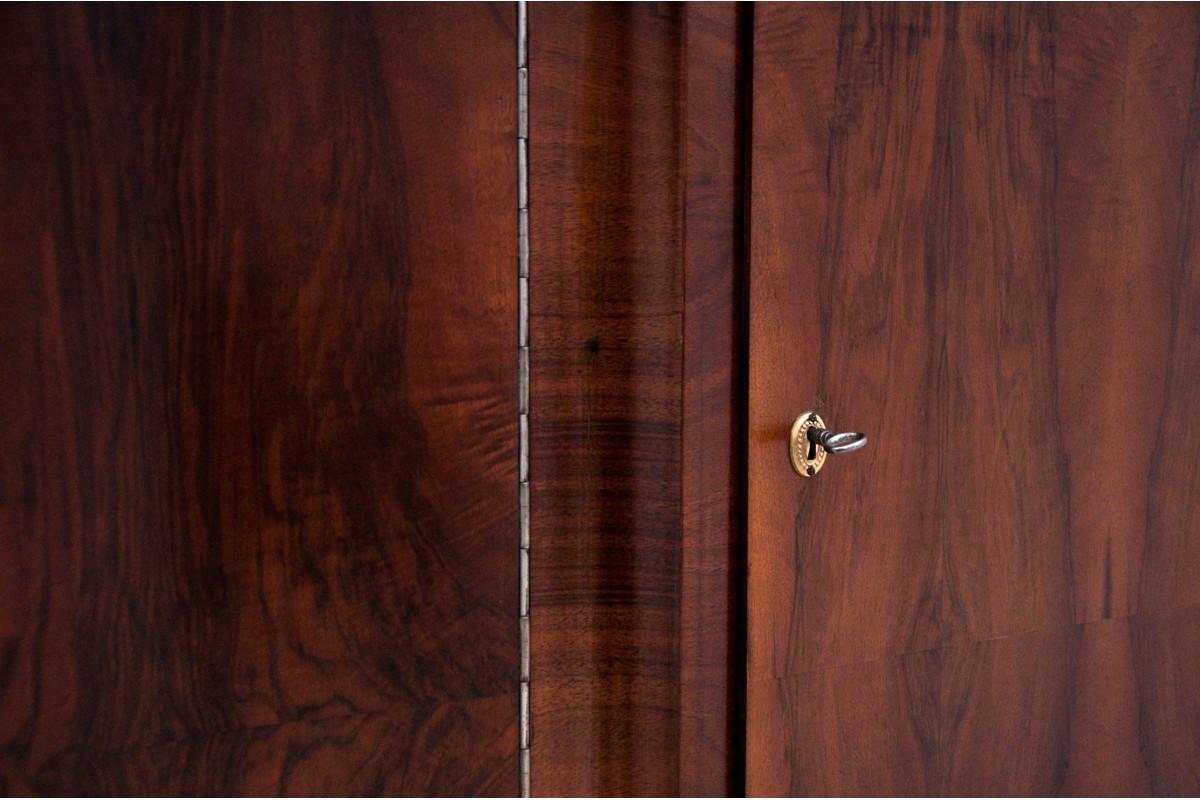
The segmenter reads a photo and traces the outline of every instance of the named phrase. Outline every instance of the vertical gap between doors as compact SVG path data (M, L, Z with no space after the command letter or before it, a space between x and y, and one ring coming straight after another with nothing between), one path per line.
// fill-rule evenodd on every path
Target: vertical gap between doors
M735 424L734 471L737 478L732 505L732 572L734 605L731 629L731 674L733 710L729 716L732 729L729 733L731 751L732 796L745 796L747 727L746 702L748 623L747 589L748 583L747 467L750 345L749 336L751 263L750 259L752 139L754 22L754 3L739 4L737 37L738 43L737 112L739 116L736 150L739 154L735 239L736 269L733 300L737 311L735 334L736 362L733 378L733 403Z

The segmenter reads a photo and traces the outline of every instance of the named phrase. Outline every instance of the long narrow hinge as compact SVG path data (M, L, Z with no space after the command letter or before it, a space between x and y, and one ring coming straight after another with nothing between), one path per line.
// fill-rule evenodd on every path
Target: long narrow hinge
M527 0L518 0L516 9L517 23L517 86L518 276L518 467L519 538L520 542L519 563L519 609L520 674L519 685L519 719L518 723L520 791L522 797L531 797L530 724L530 587L529 424L529 393L530 371L529 346L529 168L528 160L529 116L527 25Z

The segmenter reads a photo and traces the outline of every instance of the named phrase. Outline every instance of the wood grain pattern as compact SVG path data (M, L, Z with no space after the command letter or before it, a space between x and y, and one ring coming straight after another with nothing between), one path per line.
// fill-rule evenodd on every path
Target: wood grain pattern
M681 452L680 653L680 754L678 794L682 796L736 796L744 794L744 729L742 689L744 677L744 526L745 322L743 214L743 90L746 66L741 48L747 13L729 3L687 8L684 24L683 109L683 371Z
M1195 649L1200 556L1196 466L1200 275L1194 250L1200 16L1182 6L759 5L754 24L749 452L748 791L757 794L1168 794L1200 791L1196 672L1181 667ZM791 419L811 407L835 427L867 430L872 442L864 452L831 461L815 481L797 479L787 467L785 442Z
M93 6L7 8L0 24L0 276L0 358L8 377L0 401L0 637L0 779L6 792L515 794L517 700L514 49L512 6L332 7Z
M445 796L511 796L514 772L511 698L500 695L424 709L400 706L343 716L296 720L272 726L245 728L158 744L128 752L62 751L46 762L31 785L26 775L15 775L7 788L13 793L114 796L159 793L170 795L220 795L235 791L251 796L321 795L342 796L352 793L380 796L404 796L414 792Z
M735 534L739 483L738 272L739 195L737 8L727 5L537 4L530 7L531 205L531 467L532 789L540 795L726 795L740 786L737 705L739 591Z

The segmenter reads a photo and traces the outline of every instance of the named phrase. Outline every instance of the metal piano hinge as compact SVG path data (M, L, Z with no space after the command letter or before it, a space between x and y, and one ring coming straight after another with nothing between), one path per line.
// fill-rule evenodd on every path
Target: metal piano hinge
M519 565L519 638L520 654L518 744L518 763L521 797L531 797L530 649L530 556L529 457L529 392L530 370L529 347L529 169L528 161L529 115L527 9L525 0L518 0L516 5L517 83L517 174L518 220L517 241L518 263L518 441Z

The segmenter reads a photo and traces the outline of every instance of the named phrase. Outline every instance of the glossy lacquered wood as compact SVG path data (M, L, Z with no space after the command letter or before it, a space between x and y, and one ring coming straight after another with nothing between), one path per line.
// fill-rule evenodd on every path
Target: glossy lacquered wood
M748 14L730 3L687 7L684 32L683 103L683 365L681 455L680 652L680 758L678 792L679 796L744 794L744 601L745 359L744 162L745 84L749 63L742 44Z
M1200 792L1200 671L1191 668L1199 636L1200 520L1197 509L1200 275L1196 267L1198 13L1186 6L758 5L754 27L749 465L748 791L757 794L1171 794ZM803 482L788 469L785 441L793 417L816 408L833 427L866 430L872 441L862 452L831 459L817 478Z
M137 794L514 794L517 790L517 596L515 49L513 5L442 6L11 6L0 12L0 357L6 381L0 396L0 779L5 792Z
M738 11L733 5L539 4L530 5L531 245L532 790L541 795L726 794L740 787L737 700L739 667L736 514L740 475L738 431L739 276Z

